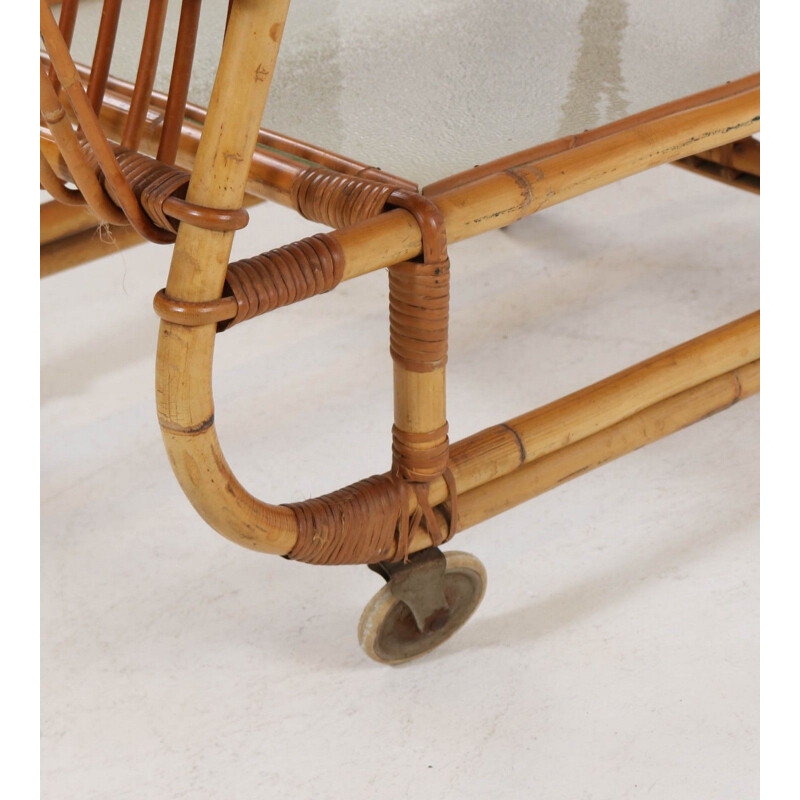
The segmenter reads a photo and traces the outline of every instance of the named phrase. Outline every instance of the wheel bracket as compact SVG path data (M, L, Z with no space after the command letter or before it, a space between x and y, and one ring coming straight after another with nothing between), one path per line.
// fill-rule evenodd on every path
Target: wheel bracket
M424 633L438 630L448 621L450 610L444 591L444 579L446 568L446 558L439 548L431 547L413 554L409 557L407 562L382 562L368 565L370 569L383 577L389 585L392 595L408 607L420 632Z

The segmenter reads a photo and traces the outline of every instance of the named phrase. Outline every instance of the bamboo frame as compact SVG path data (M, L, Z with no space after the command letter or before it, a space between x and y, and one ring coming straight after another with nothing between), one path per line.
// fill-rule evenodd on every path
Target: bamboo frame
M572 444L594 436L686 392L681 407L693 408L693 389L759 360L759 316L757 312L663 353L549 405L476 434L451 446L451 463L459 498L459 517L464 528L462 500L480 487L501 480ZM280 516L282 507L261 503L243 489L225 462L214 428L210 380L210 353L195 359L184 338L179 343L182 353L191 355L186 372L159 371L158 384L163 391L171 380L181 379L182 402L171 405L176 411L170 415L168 401L175 401L177 392L159 393L159 409L163 433L174 471L199 513L218 531L239 544L263 552L285 555L293 548L297 532L285 515ZM197 407L208 416L203 420L178 416L186 407L187 383L195 400L202 396L208 405ZM448 497L445 483L441 479L432 483L429 492L431 503L440 503ZM412 541L412 552L431 545L430 538L422 535ZM710 414L700 406L697 419ZM273 518L282 523L268 527ZM477 513L470 509L466 520ZM163 368L163 350L158 361ZM416 506L410 502L409 514Z
M388 210L326 234L338 281L431 255L431 226L440 226L445 242L454 242L495 229L596 188L661 164L678 163L751 188L758 175L758 146L749 137L759 130L759 76L751 76L593 130L513 154L425 187L424 215L401 201L415 185L349 159L259 128L288 8L288 0L236 0L231 4L219 67L208 112L185 102L200 2L184 0L170 92L165 96L151 91L163 24L165 0L151 0L137 82L131 85L108 76L108 43L113 43L120 1L109 0L91 72L71 64L61 35L43 0L43 33L52 61L49 72L41 65L44 120L49 130L42 135L42 183L64 203L83 198L91 208L43 206L43 275L97 252L93 228L99 219L134 222L118 240L130 247L152 226L116 167L108 139L192 170L185 203L234 213L242 207L247 193L294 206L294 187L310 164L358 178L387 181L407 192L393 192ZM426 502L436 507L427 527L413 528L408 553L423 549L452 532L450 514L461 530L629 451L709 415L758 390L760 316L755 312L550 404L450 445L447 472L434 470L421 493L403 494L401 514L410 517ZM181 486L202 517L221 534L250 549L281 555L291 554L303 532L292 507L262 502L247 492L227 465L215 431L211 371L217 323L231 318L217 313L228 273L233 231L181 217L164 298L198 312L190 323L164 318L160 325L156 375L157 411L168 456ZM447 425L444 364L421 368L396 357L394 365L394 424L411 436L417 450L438 448ZM59 82L112 187L113 202L83 158L80 142L58 94ZM224 304L235 315L238 299L228 296Z
M85 205L66 205L54 200L40 205L40 244L47 244L97 226L101 222Z
M44 278L57 273L130 248L147 241L131 226L110 226L102 228L95 224L54 241L46 242L40 247L40 277Z
M40 210L40 277L44 278L57 273L130 248L148 241L129 226L108 226L108 230L101 230L102 223L84 206L65 205L52 201L41 205ZM261 199L247 194L243 203L244 208L261 203Z

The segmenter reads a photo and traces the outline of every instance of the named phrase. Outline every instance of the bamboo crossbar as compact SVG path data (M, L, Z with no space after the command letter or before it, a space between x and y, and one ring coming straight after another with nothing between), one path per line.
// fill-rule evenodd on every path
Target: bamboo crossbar
M569 444L502 477L484 484L462 495L459 500L460 529L468 528L609 462L727 408L740 400L759 392L760 362L756 360L648 407L574 444ZM412 550L425 547L424 540L412 544Z
M423 193L433 197L483 177L544 158L609 136L676 113L733 96L758 87L761 76L757 73L738 80L655 107L593 129L535 146L453 175L428 185L423 189Z
M576 196L645 170L732 142L757 132L760 126L759 88L750 88L733 96L678 111L631 128L625 128L600 139L453 188L433 198L444 216L448 242L452 243L498 228ZM421 250L419 231L410 216L403 210L394 210L349 228L330 233L342 248L345 260L343 281L415 257Z
M109 255L123 251L146 241L136 230L129 226L107 226L99 227L96 223L90 227L54 241L44 243L40 248L40 279Z
M694 386L759 358L760 348L760 312L755 312L655 356L550 404L474 435L453 445L451 451L453 470L459 492L466 492L486 482L507 474L568 444L573 443L646 408ZM430 486L431 501L438 503L448 496L443 480Z
M130 226L104 226L85 206L69 206L52 201L40 205L40 279L57 273L130 248L147 242ZM261 203L261 198L247 195L243 203L245 208Z
M100 220L85 206L73 206L54 201L50 201L40 205L40 244L46 244L97 226Z

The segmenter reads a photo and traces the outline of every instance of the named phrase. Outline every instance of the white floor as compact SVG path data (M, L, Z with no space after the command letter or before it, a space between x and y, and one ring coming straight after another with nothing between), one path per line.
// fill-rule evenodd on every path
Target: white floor
M42 282L42 435L43 793L44 798L144 798L376 798L412 800L499 798L750 800L758 792L758 399L752 399L458 536L452 547L476 553L489 569L487 597L469 625L433 655L401 668L380 667L361 654L354 635L359 613L380 580L364 567L316 568L241 550L205 527L181 494L162 450L153 407L155 324L150 298L165 282L170 250L148 245ZM503 230L452 247L453 297L448 413L453 440L534 407L758 307L758 199L667 166L558 206ZM230 462L246 486L269 501L286 502L333 489L388 467L392 393L383 272L341 285L333 293L269 315L219 337L215 370L218 428ZM253 210L251 226L237 239L234 256L252 255L319 229L279 207Z

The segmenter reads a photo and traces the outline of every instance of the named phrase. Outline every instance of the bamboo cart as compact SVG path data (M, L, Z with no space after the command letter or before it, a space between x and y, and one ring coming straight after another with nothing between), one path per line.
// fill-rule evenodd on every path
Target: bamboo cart
M183 490L207 524L243 547L315 564L366 564L387 581L362 614L358 637L370 657L390 664L412 659L440 644L464 623L482 599L486 578L482 564L469 554L438 549L456 533L752 395L759 389L759 316L757 311L540 408L450 444L445 399L450 269L447 245L498 228L594 189L668 162L747 191L759 192L759 75L740 70L713 84L695 68L695 91L626 115L619 85L611 85L621 57L609 41L625 24L627 3L569 0L555 18L556 28L572 13L584 40L564 111L581 106L583 90L597 78L608 101L610 122L589 127L565 113L564 126L579 125L542 144L459 170L449 164L450 143L417 124L402 141L440 147L439 172L421 191L413 180L261 126L289 6L288 0L235 0L216 9L220 54L201 39L201 0L181 0L178 17L167 15L167 0L138 4L144 32L131 54L135 80L111 77L111 67L122 48L122 0L41 0L41 185L53 199L41 206L42 276L96 258L107 250L97 225L113 226L116 249L148 241L174 246L166 287L155 294L154 309L161 319L156 370L156 407L168 457ZM225 460L215 430L211 375L215 336L266 312L333 290L341 282L387 267L389 278L390 349L394 372L394 413L390 469L316 499L277 505L257 499L240 484ZM247 206L262 199L281 203L332 230L230 263L233 236L248 223ZM215 61L208 109L189 100L197 56ZM753 20L738 12L719 22L724 35L752 40ZM446 100L448 86L430 73L417 91ZM170 20L175 21L173 58L164 60L162 40ZM519 6L525 19L549 5L537 1ZM167 93L154 90L159 69L170 77ZM733 63L750 64L754 56L742 47ZM435 118L435 108L422 102L416 114ZM390 31L375 47L389 47L397 37ZM90 20L81 30L79 4ZM473 124L463 119L452 127L460 131ZM486 22L489 42L497 32Z

